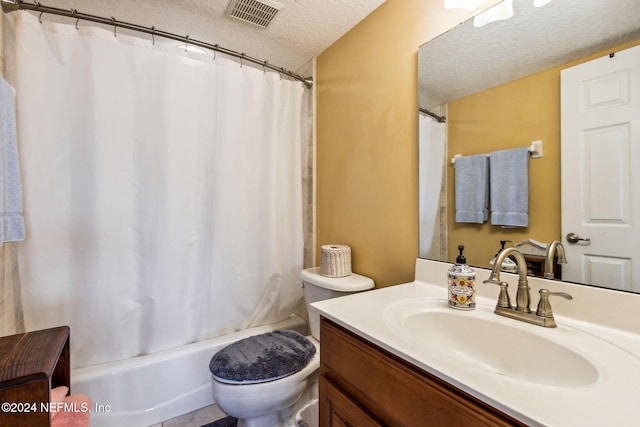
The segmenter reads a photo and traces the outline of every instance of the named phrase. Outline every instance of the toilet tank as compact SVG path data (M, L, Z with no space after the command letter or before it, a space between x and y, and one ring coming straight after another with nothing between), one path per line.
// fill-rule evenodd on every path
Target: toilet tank
M347 295L371 289L375 286L373 280L367 277L353 273L349 276L336 278L323 276L320 273L320 267L315 267L306 269L301 272L301 284L303 288L311 333L316 340L320 340L319 333L319 314L318 310L310 306L311 303L328 299Z

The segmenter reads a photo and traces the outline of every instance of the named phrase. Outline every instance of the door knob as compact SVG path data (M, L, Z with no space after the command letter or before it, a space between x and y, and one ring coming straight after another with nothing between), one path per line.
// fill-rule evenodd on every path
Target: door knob
M566 237L567 242L572 243L574 244L580 242L578 241L590 242L590 238L582 238L576 234L574 233L568 233Z

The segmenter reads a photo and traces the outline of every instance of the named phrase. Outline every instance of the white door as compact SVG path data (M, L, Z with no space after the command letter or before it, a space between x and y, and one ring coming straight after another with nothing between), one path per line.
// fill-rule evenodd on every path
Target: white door
M640 46L638 46L564 70L561 74L561 84L562 232L568 263L562 267L562 279L617 289L640 291ZM567 237L571 232L583 239L572 244Z

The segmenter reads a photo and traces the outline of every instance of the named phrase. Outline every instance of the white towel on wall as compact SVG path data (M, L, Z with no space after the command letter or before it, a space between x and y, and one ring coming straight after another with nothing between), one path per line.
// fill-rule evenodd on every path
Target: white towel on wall
M22 188L17 146L16 127L16 111L14 90L4 78L0 77L0 243L24 240L25 233L24 220L22 215L23 207Z
M488 220L489 182L489 164L486 154L464 156L456 159L455 166L455 207L456 211L455 218L457 223L483 223Z
M528 227L529 167L529 151L527 147L490 152L490 183L491 205L491 224L500 225L506 228L517 227Z

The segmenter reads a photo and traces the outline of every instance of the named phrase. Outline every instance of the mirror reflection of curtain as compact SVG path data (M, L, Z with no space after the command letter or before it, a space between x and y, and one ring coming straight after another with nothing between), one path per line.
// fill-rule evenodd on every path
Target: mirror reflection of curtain
M438 122L427 115L419 114L419 215L420 239L419 254L420 258L441 259L446 259L447 253L446 214L446 181L443 177L445 172L446 140L446 124ZM437 114L444 115L442 111L433 111Z
M18 250L25 328L31 330L66 324L73 330L72 364L81 367L160 351L257 325L286 319L303 294L297 284L303 256L300 142L303 84L229 60L184 52L172 45L117 34L97 28L51 23L23 12L15 12L15 55L10 62L18 99L18 135L23 175L27 237Z

